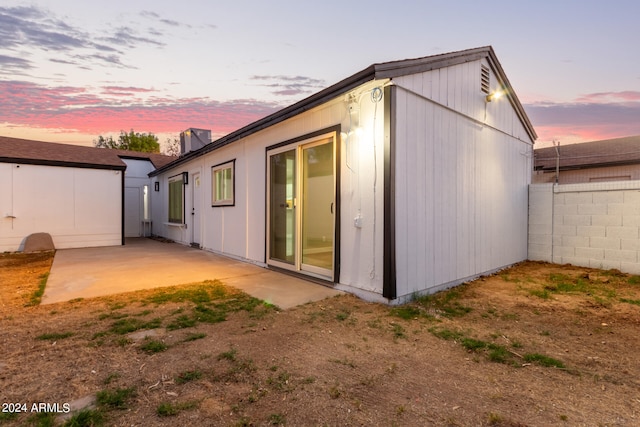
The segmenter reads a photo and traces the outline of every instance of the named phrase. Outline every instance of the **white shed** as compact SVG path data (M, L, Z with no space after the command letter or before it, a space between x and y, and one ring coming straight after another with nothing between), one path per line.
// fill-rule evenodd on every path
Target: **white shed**
M191 152L184 153L177 160L151 173L154 190L152 212L154 233L184 243L260 265L303 275L372 300L395 303L407 301L412 295L440 290L527 259L527 191L532 169L532 148L536 135L491 46L422 58L375 64L310 97Z
M13 251L22 250L26 237L36 232L45 232L51 235L56 248L66 248L123 245L125 237L143 235L145 222L150 219L150 201L143 196L150 193L149 172L169 162L174 158L156 154L132 152L36 141L5 137L0 137L0 251Z

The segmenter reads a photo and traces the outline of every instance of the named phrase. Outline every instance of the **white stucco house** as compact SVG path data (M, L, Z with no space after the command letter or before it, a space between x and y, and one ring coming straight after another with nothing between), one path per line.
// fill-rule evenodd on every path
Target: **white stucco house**
M248 262L301 275L373 300L399 304L420 293L434 292L527 259L527 189L531 179L534 142L537 136L491 46L457 52L373 65L297 103L212 142L191 144L202 139L202 129L185 131L181 158L151 171L151 216L154 234ZM116 175L117 169L102 173Z
M65 248L122 245L125 237L141 236L146 232L145 227L150 225L150 182L149 173L175 159L158 154L142 153L52 143L5 137L0 137L0 251L22 251L26 237L33 233L44 232L51 235L56 248Z

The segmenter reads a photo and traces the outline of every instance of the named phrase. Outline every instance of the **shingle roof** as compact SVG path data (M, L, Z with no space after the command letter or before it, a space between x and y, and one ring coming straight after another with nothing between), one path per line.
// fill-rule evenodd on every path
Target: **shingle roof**
M566 145L560 145L559 149L560 161L560 169L577 169L581 168L618 165L640 163L640 135L613 139ZM555 170L556 166L556 152L555 147L546 147L534 149L534 166L535 170Z
M154 153L144 153L65 144L45 142L0 136L0 162L4 162L61 166L87 168L124 170L127 166L120 158L130 158L148 160L157 168L162 167L176 158Z

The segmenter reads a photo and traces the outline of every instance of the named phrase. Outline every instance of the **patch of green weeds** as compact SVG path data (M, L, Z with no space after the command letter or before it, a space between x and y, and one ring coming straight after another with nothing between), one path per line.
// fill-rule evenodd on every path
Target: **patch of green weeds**
M519 356L515 353L508 350L505 346L465 336L463 333L443 328L430 328L429 332L442 339L459 341L462 346L468 351L479 354L484 354L490 362L519 365L519 360L515 358ZM537 353L523 355L524 362L534 363L546 367L552 367L565 368L564 364L560 361ZM514 342L512 347L520 347L520 343Z
M336 319L339 321L343 321L347 319L350 315L351 314L350 312L345 310L342 310L336 314Z
M502 424L504 418L500 415L495 413L489 413L487 416L487 421L489 425L498 425Z
M19 413L17 412L0 412L0 422L5 421L9 421L13 420L17 418Z
M123 410L128 408L128 400L136 395L135 388L118 388L114 390L105 390L99 391L96 395L96 400L99 405L112 409L116 409Z
M250 427L254 426L254 424L250 419L245 417L241 417L234 425L234 427Z
M40 412L35 414L28 419L28 425L31 425L39 427L55 427L56 414L51 412Z
M205 333L191 333L182 341L184 342L188 342L193 341L204 338L208 335Z
M39 277L39 281L37 290L32 294L29 301L25 306L36 306L40 304L45 290L47 281L49 276L49 271L40 276Z
M126 307L127 303L123 302L114 302L108 304L109 309L113 311L116 310Z
M406 338L405 330L404 327L396 323L392 322L390 325L392 329L394 337L394 339L405 338Z
M523 355L524 361L531 363L535 363L541 366L548 367L553 367L560 368L564 369L566 367L562 361L552 358L548 356L536 353L532 353Z
M129 316L129 315L125 313L114 312L110 312L108 313L103 313L99 316L99 320L111 319L115 320L125 318Z
M631 284L632 285L639 285L640 283L640 275L633 275L627 279L627 283Z
M126 337L120 337L115 340L116 345L117 345L120 347L125 347L133 342L132 340Z
M489 345L488 344L487 342L470 338L463 338L461 341L462 346L468 350L471 351L477 351L485 348Z
M328 389L329 395L332 399L338 399L342 394L342 392L338 384L336 384L332 386Z
M190 317L187 315L181 315L169 323L166 327L167 330L171 330L182 329L192 327L196 325L197 321L195 318Z
M424 311L418 307L413 305L404 305L406 306L397 307L390 309L390 314L400 318L406 320L416 319L424 315Z
M218 307L210 308L202 304L198 304L194 309L194 315L196 320L204 323L208 323L213 324L222 322L226 320L226 311Z
M635 305L639 305L640 307L640 300L630 299L622 298L618 301L622 302Z
M465 336L460 332L451 330L446 328L442 328L432 327L428 331L435 336L442 339L447 340L460 340Z
M156 318L150 321L144 321L140 319L130 318L125 318L117 321L112 324L110 331L116 334L122 335L126 334L142 329L155 329L161 326L162 322L162 319Z
M270 415L269 414L268 421L270 425L285 425L285 417L283 414L279 413L275 413Z
M70 418L61 426L65 427L99 427L104 425L104 416L102 412L96 409L86 409L80 411L76 413Z
M435 312L445 317L451 318L454 317L460 317L465 315L472 311L472 308L464 305L459 301L462 298L464 289L464 285L460 285L458 288L448 290L429 295L420 296L415 299L414 304L424 308L428 312Z
M515 321L519 320L520 316L518 314L512 313L505 313L500 317L504 320L507 321Z
M142 344L141 349L148 354L152 354L162 352L168 350L169 346L163 342L158 340L148 339Z
M515 364L515 361L513 359L513 355L503 346L493 344L488 345L489 351L487 357L491 362L507 364L505 363L511 363Z
M202 372L197 370L193 370L195 371L186 371L179 374L175 381L178 384L183 384L200 379L202 376Z
M231 364L231 368L222 374L214 376L215 381L231 381L238 382L242 380L244 376L251 376L257 369L254 363L251 359L242 359L237 356L237 351L233 349L229 351L219 354L217 358L219 361L226 360Z
M544 299L546 300L551 298L551 293L546 289L530 289L528 290L529 294L530 294L539 298Z
M65 332L63 333L48 333L42 334L36 337L35 339L40 340L59 340L67 338L72 336L75 334L72 332Z
M159 405L156 410L157 415L161 417L175 416L180 412L186 410L197 408L199 404L197 401L187 401L189 402L174 403L164 402Z
M188 286L162 288L146 299L145 301L157 304L162 304L170 302L182 302L189 301L195 304L209 303L212 300L211 293L213 293L213 287L222 286L220 282L216 281L213 282L207 281L201 284ZM222 293L224 296L224 291Z
M376 319L367 321L367 326L374 329L382 329L383 327L383 325L381 319L377 318Z
M217 357L217 360L221 360L236 361L237 355L237 349L233 348L229 350L230 351L220 353Z
M113 381L121 377L122 376L118 373L112 373L108 375L103 382L103 384L107 385L111 383Z
M280 391L288 391L292 390L289 383L290 375L287 371L282 371L275 377L269 376L267 379L267 384Z

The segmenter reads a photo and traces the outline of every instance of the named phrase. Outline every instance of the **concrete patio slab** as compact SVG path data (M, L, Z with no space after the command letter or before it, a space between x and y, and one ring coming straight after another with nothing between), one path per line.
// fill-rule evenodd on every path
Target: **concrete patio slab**
M205 251L173 243L167 243L145 238L127 239L125 246L57 250L41 304L50 304L80 298L88 298L141 290L217 279L230 286L240 289L249 294L285 309L337 295L342 292L315 283Z

